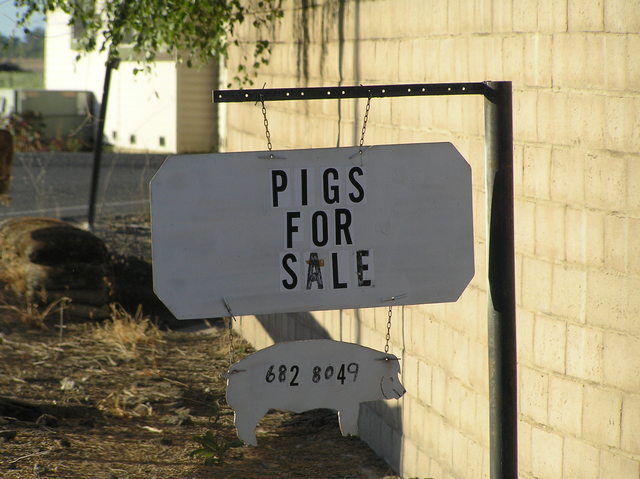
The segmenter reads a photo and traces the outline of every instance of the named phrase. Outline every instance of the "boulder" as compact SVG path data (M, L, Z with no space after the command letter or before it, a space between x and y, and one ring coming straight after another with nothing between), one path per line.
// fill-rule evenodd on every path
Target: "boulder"
M69 315L80 317L105 318L109 313L108 303L110 299L112 278L108 252L104 242L88 231L77 228L66 222L51 218L20 217L8 219L0 222L0 281L9 300L21 304L31 303L44 306L62 297L68 297L72 302L67 308Z

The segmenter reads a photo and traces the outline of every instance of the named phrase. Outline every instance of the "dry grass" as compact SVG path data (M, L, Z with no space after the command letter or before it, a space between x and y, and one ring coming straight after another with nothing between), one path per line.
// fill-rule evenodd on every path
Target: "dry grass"
M143 316L142 309L139 305L136 312L133 316L117 303L110 304L111 318L96 326L93 332L93 338L112 348L122 357L130 359L137 358L141 351L150 352L154 355L163 342L161 333L157 326L150 321L148 317Z
M17 266L19 263L15 249L11 241L8 241L4 232L0 232L0 257L3 265L0 269L0 283L6 291L10 291L13 295L26 289L26 285L22 272Z
M233 421L233 411L224 401L226 381L221 375L228 370L227 352L229 343L227 333L217 328L202 333L162 332L163 341L154 362L148 353L131 360L115 358L114 349L94 338L95 325L69 322L65 342L61 344L52 328L40 331L15 328L0 341L0 390L4 396L23 398L52 408L52 413L59 421L57 428L38 427L31 421L12 421L8 427L18 432L16 438L0 444L0 477L8 479L35 479L34 466L39 463L49 471L42 478L84 479L89 478L263 479L269 477L309 479L384 478L391 472L362 441L341 436L335 414L319 411L297 415L274 411L263 418L258 428L259 447L224 448L237 439ZM204 465L202 459L188 456L200 444L192 438L205 435L210 430L224 454L222 464ZM249 349L239 337L234 343L237 359L242 359L238 349ZM76 387L62 387L65 378Z
M65 309L71 302L70 298L66 297L62 297L46 305L42 310L35 302L27 300L24 307L6 304L0 304L0 310L8 311L14 314L19 321L30 327L35 327L41 329L46 329L45 320L51 315L57 312L63 317Z
M123 417L128 418L149 416L153 415L153 409L149 403L145 401L145 399L134 387L130 389L125 389L109 393L106 397L97 403L97 408L102 411L117 417Z
M71 299L67 297L61 297L43 306L34 301L34 294L29 288L27 277L22 267L12 241L7 240L5 232L0 232L0 257L2 261L2 267L0 267L0 311L6 311L28 326L42 329L46 328L45 321L51 314L58 312L62 317L67 306L71 303ZM19 298L24 298L24 306L19 306L15 304ZM40 294L44 301L46 295ZM2 199L0 194L0 204Z
M127 360L135 360L141 358L141 352L154 363L159 347L165 342L158 327L143 315L141 304L133 316L119 304L112 302L109 306L111 311L111 317L99 325L95 326L92 332L92 337L113 350L120 357ZM152 415L153 411L151 407L134 387L112 392L103 399L98 402L98 409L118 417L138 417Z

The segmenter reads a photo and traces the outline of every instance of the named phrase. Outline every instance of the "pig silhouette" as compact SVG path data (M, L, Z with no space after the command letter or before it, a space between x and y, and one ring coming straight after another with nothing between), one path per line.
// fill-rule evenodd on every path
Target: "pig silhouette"
M257 445L255 427L270 408L298 412L319 408L338 410L339 425L343 435L357 435L359 407L361 402L383 399L398 399L406 392L398 377L400 369L396 356L356 344L322 339L279 343L259 351L232 365L227 374L227 403L235 410L235 424L239 438L248 444Z

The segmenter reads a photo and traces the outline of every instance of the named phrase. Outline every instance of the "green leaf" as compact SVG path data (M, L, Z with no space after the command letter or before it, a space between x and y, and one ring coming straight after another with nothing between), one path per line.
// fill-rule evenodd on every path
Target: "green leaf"
M207 458L208 457L215 457L214 453L208 449L202 448L191 451L189 454L191 457L195 456Z
M109 52L112 57L119 57L122 46L133 50L141 63L151 64L158 53L172 52L189 67L207 63L213 56L228 57L230 47L242 47L235 33L236 27L250 17L254 29L262 29L283 16L280 0L257 0L251 8L244 5L252 3L238 0L197 0L169 1L149 0L96 2L92 0L13 0L22 13L18 23L25 26L33 14L60 10L69 15L69 25L73 27L77 47L84 52L98 51ZM254 70L269 53L267 41L261 40L254 42L258 56L255 60ZM241 84L248 82L248 75L240 75Z

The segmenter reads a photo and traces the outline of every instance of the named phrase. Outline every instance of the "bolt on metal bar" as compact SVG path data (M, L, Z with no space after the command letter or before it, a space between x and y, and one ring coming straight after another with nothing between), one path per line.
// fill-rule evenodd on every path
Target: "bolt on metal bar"
M422 84L382 85L358 86L328 87L287 88L269 89L215 90L211 93L213 103L230 102L248 102L271 101L327 99L354 98L376 98L414 96L461 95L487 95L491 93L485 82L472 82L470 83L444 83Z

